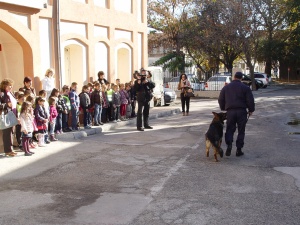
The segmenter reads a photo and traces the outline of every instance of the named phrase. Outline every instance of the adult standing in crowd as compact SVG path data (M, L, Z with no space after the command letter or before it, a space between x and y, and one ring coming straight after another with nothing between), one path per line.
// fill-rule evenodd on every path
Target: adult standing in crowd
M13 82L11 79L3 79L0 85L0 100L1 104L0 106L1 110L5 110L12 111L17 117L17 112L16 108L17 104L17 101L15 97L12 92ZM13 151L13 127L11 127L2 130L3 140L4 151L6 156L8 156L12 157L18 154L14 152Z
M134 83L134 88L136 92L137 100L138 104L137 119L137 130L142 131L145 129L152 129L154 128L149 125L149 118L150 102L152 93L152 89L156 86L153 82L147 80L146 77L146 70L142 69L141 70L141 74L137 75L137 79ZM143 127L143 121L144 123L144 128Z
M101 85L103 84L107 85L105 84L108 84L108 82L104 77L104 72L103 71L99 71L98 74L98 80Z
M186 74L181 74L179 81L178 88L181 92L180 96L181 98L181 103L183 116L187 116L189 115L190 101L190 97L186 96L186 93L187 89L191 88L190 82L188 80ZM186 106L186 110L185 108Z
M32 79L29 77L25 77L23 83L24 83L24 87L20 88L19 91L23 91L21 92L26 93L26 91L30 91L30 96L31 94L34 98L36 95L36 91L34 87L32 85Z
M223 87L220 93L218 101L221 110L227 110L227 123L225 137L225 141L227 145L227 149L225 155L230 157L232 148L233 137L237 126L238 132L236 141L236 145L237 149L236 152L236 156L240 156L244 155L242 149L244 145L245 131L246 124L248 119L247 116L248 113L250 117L255 110L254 98L250 88L242 83L241 81L243 74L240 72L236 72L234 79L231 83Z
M46 91L47 93L47 94L46 98L50 98L48 97L50 96L52 91L55 87L55 80L54 76L55 74L53 69L50 68L46 71L44 79L42 81L42 89Z

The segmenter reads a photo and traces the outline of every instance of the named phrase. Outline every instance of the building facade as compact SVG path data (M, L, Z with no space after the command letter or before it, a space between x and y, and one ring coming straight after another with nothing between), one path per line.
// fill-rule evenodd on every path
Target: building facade
M75 81L81 86L89 82L97 80L97 71L104 71L107 79L114 83L118 77L123 83L131 80L133 71L148 65L147 48L147 0L32 0L28 1L10 0L0 0L0 80L8 77L15 81L14 89L16 90L23 85L23 80L25 76L31 77L37 90L41 90L41 82L47 69L54 68L55 73L56 86L61 87L65 84L69 85Z

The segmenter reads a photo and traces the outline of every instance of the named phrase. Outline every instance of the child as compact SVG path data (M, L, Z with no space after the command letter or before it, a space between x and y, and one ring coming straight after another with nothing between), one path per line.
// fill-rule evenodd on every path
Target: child
M63 132L68 132L72 131L69 127L68 121L69 119L69 113L71 109L71 106L69 96L69 90L70 92L69 86L65 85L64 85L62 89L62 95L64 102L66 106L66 112L65 110L62 114L62 126Z
M136 117L135 109L136 107L136 92L134 88L133 89L134 83L133 81L130 81L130 89L131 105L131 116L132 118Z
M120 96L120 102L121 100L120 110L121 120L124 121L126 120L126 109L128 102L128 94L126 90L125 91L125 86L122 82L122 84L120 84L120 92L119 90Z
M25 99L24 97L24 93L19 91L17 95L17 99L18 99L16 107L17 113L17 114L18 119L21 113L21 111L22 105ZM19 147L22 151L22 147L21 132L21 124L17 124L15 127L16 131L15 129L16 135L16 139Z
M30 156L35 153L33 152L31 152L29 148L30 144L29 145L31 137L32 139L33 127L33 120L34 118L32 114L32 104L29 102L26 101L22 103L20 118L19 116L21 126L22 138L22 143L23 149L25 153L25 156Z
M56 100L56 107L58 114L57 119L56 117L56 122L54 132L58 134L59 134L63 133L62 126L62 115L67 109L67 107L63 98L61 94L60 96L60 92L59 89L54 88L51 93L50 97L54 97Z
M44 100L44 106L43 104L44 108L45 112L46 112L47 118L49 118L49 104L47 100L47 98L48 96L46 91L45 90L41 90L40 92L39 90L39 96L43 98L44 98L45 102ZM44 141L46 144L50 144L49 137L47 129L46 132L44 136L45 140ZM47 128L49 127L49 124L46 124Z
M109 83L107 83L107 87L106 94L108 101L107 116L107 122L112 121L113 119L113 104L112 100L113 96L113 90L112 87L114 86Z
M80 105L83 111L84 115L84 127L85 129L89 129L92 127L89 124L90 111L89 113L89 111L91 103L90 98L88 94L89 91L89 87L86 85L85 84L82 88L82 91L79 96L80 96Z
M31 103L31 113L33 120L34 121L35 121L34 116L34 112L33 108L35 107L35 97L32 97L32 95L28 96L27 97L25 100L27 102ZM37 128L35 122L34 123L34 129L33 133L32 137L33 136L29 141L29 147L31 148L35 148L37 147L33 140L35 138L35 134L37 130Z
M55 130L56 120L58 115L57 106L57 101L55 97L50 97L49 100L50 109L49 120L50 132L49 130L50 136L50 141L56 141L59 140L55 138Z
M100 83L98 82L94 84L95 89L91 95L91 106L94 107L94 126L96 126L103 125L103 123L101 121L102 110L103 100L102 88Z
M74 81L71 85L71 89L69 93L69 97L71 105L71 109L72 123L72 130L79 130L78 125L77 127L79 116L79 110L80 102L79 97L76 91L77 91L77 83L75 82Z
M38 134L38 146L40 147L44 147L45 145L45 135L47 132L48 116L44 107L45 99L40 96L36 98L36 104L35 102L36 108L35 106L34 113L36 122L38 130L37 132Z
M128 103L126 109L126 117L130 119L132 116L132 104L131 106L132 102L131 91L131 87L130 83L126 83L125 85L125 89L128 95Z
M102 95L103 99L102 108L102 117L101 115L102 122L106 123L108 121L108 117L107 112L109 108L109 104L106 93L107 87L105 84L102 84Z
M94 113L94 109L91 107L89 108L89 112L88 125L91 126L92 126L92 122ZM90 81L87 85L89 89L87 93L88 93L88 94L91 99L91 95L94 90L94 84L91 82Z
M120 107L121 103L119 90L119 86L118 85L114 85L113 88L114 91L112 100L114 112L113 110L113 121L114 123L119 122L120 122L122 121L118 118L119 114Z

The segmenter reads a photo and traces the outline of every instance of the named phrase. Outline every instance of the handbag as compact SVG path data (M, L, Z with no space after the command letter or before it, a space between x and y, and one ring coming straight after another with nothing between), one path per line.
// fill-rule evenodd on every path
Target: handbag
M195 96L192 88L189 88L185 90L184 96L187 97L194 97Z
M15 114L14 115L13 111L6 111L8 113L5 113L5 110L2 110L1 114L0 115L0 130L3 130L14 126L18 124L19 123L17 118Z

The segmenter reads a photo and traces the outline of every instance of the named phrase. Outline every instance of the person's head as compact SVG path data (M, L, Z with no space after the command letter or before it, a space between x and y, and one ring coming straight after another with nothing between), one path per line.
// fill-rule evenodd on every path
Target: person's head
M139 80L141 80L141 76L142 77L140 73L137 73L136 75L136 79Z
M51 106L55 106L56 104L56 97L52 96L54 97L50 97L49 100L49 105Z
M94 85L95 90L99 91L101 88L101 84L99 82L95 82Z
M30 89L32 85L32 81L30 77L25 77L23 82L25 87L29 89L29 87Z
M120 83L120 79L116 79L116 85L119 85Z
M88 92L89 90L89 89L88 85L84 85L82 88L82 92Z
M39 96L43 98L46 98L47 96L47 92L44 90L40 90L39 92Z
M21 104L25 101L24 93L18 92L18 95L16 96L18 100L18 103Z
M122 83L119 85L120 89L120 90L124 90L125 89L125 85Z
M31 112L32 107L32 103L28 101L24 101L22 104L21 109L21 113L23 113L27 114Z
M77 84L78 86L77 82L72 82L71 87L71 89L76 91L77 89Z
M68 85L64 85L62 89L63 93L64 94L68 95L70 90L69 86Z
M129 91L131 88L131 84L129 83L131 82L125 84L125 90Z
M140 73L142 75L146 75L147 71L143 68L141 68Z
M45 98L44 98L40 96L39 96L36 98L35 105L38 105L43 106L45 101Z
M94 88L94 84L90 82L86 85L89 87L90 91L91 90Z
M104 77L104 72L103 71L99 71L98 73L98 77L99 79L103 79Z
M34 104L34 97L30 95L31 96L27 96L26 99L26 101L31 103Z
M110 90L111 88L111 83L108 82L106 85L107 90Z
M239 80L241 80L243 76L243 73L241 72L236 72L234 76L234 79Z
M3 79L0 85L1 92L2 91L10 92L12 89L14 83L13 80L9 79L10 78L7 78Z
M186 73L185 75L184 73L180 75L180 80L181 80L185 81L187 78Z
M119 91L119 85L114 85L113 88L114 91L117 92Z
M50 77L54 76L54 69L50 68L48 70L47 68L45 75L46 77Z
M53 96L57 97L58 96L60 92L59 89L55 88L53 88L52 93L51 91L50 97L54 97Z
M147 77L148 79L152 78L152 73L149 71L147 71Z

